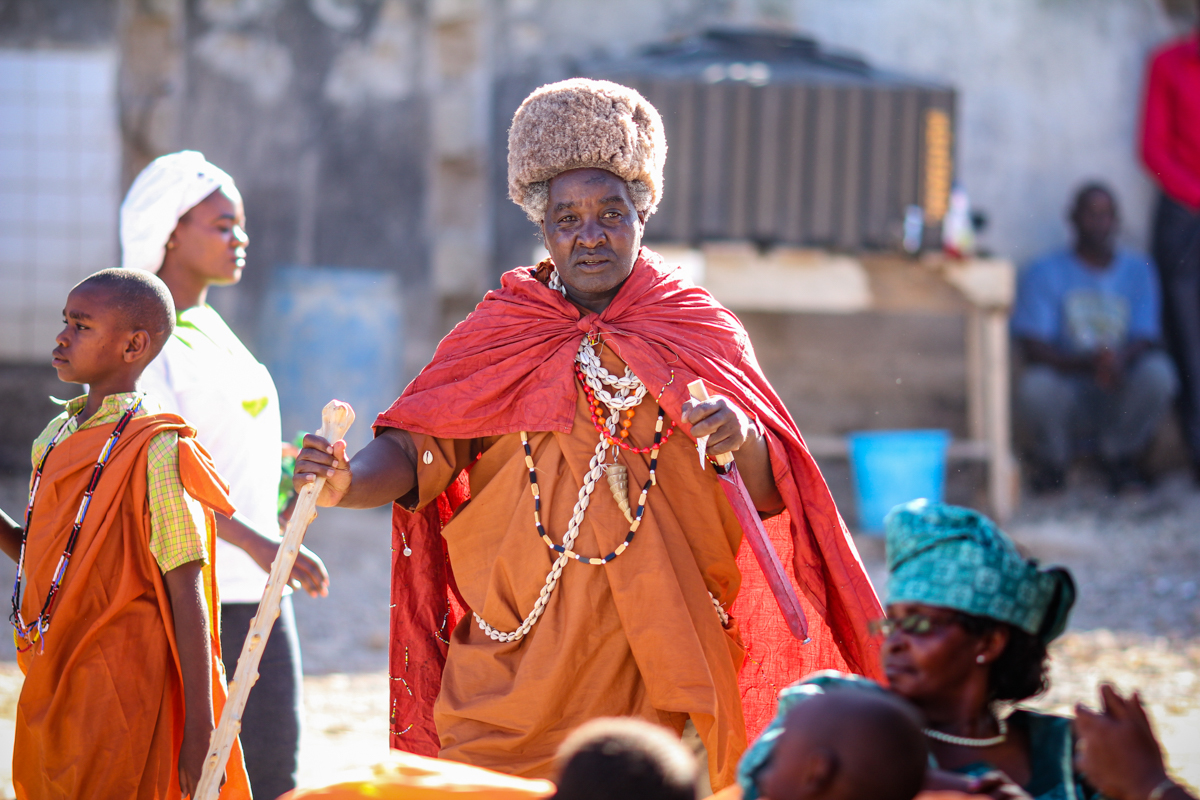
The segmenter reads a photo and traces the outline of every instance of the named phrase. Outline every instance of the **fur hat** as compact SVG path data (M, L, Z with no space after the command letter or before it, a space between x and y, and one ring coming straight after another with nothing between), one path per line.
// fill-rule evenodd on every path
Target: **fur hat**
M543 86L530 94L516 111L509 133L508 175L509 197L524 209L532 221L542 221L548 199L548 180L565 171L577 168L602 168L629 182L635 209L648 215L655 211L662 197L663 171L667 147L661 118L656 109L635 90L609 81L575 78Z

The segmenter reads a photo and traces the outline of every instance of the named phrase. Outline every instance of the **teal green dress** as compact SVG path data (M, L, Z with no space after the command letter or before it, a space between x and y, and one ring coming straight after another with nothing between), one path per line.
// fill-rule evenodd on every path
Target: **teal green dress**
M1073 768L1074 739L1069 718L1022 709L1018 709L1007 718L1010 728L1023 727L1029 735L1032 778L1024 789L1036 800L1103 800L1102 796L1084 782ZM815 674L780 691L776 717L746 752L739 763L738 782L743 791L743 800L756 800L760 797L756 783L756 775L766 764L783 729L783 721L791 709L808 698L825 692L827 687L885 693L885 689L878 684L863 677L830 671ZM978 762L952 772L977 777L995 768L984 762ZM930 766L937 769L937 763L931 758Z

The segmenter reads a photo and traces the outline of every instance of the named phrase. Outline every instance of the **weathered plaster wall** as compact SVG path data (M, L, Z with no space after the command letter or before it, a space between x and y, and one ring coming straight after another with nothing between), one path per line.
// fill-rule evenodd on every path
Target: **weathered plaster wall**
M117 22L117 0L0 0L0 45L9 47L70 46L78 45L91 46L110 44L113 40Z
M417 290L428 282L428 252L424 228L428 102L420 90L420 11L417 4L399 0L360 4L313 0L195 0L186 5L186 87L175 146L197 148L236 177L246 201L251 242L245 278L226 305L249 335L266 336L270 332L251 330L273 269L285 265L341 266L398 272L406 288Z

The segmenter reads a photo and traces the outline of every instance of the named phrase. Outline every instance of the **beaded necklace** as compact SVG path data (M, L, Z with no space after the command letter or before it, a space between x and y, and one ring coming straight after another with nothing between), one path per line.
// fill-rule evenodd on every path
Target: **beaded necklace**
M931 728L922 729L924 734L930 738L953 745L965 747L990 747L1004 743L1007 739L1008 728L1006 720L1002 717L997 716L996 720L998 732L996 736L985 738L968 738L945 733Z
M25 647L18 646L18 652L25 652L39 641L43 650L52 611L93 495L105 466L128 422L142 406L143 397L139 396L129 407L117 423L98 456L75 518L70 536L54 572L52 581L40 613L36 619L26 624L20 610L22 581L27 537L32 518L34 503L47 459L76 415L69 416L51 440L38 465L30 489L24 528L21 533L21 546L17 564L10 620L18 637L26 643Z
M648 448L637 448L627 443L629 424L621 425L621 435L616 434L623 411L627 414L626 424L632 419L633 410L644 400L648 390L627 365L623 376L614 376L603 367L594 347L600 342L592 333L583 337L576 355L575 370L587 396L592 420L601 435L583 482L562 545L556 544L548 535L541 520L541 496L527 431L520 432L534 503L535 528L543 542L558 555L532 609L515 631L505 632L490 626L476 611L472 614L480 629L493 640L505 643L518 641L526 636L543 613L567 563L571 559L594 566L603 566L617 558L630 546L643 518L649 489L657 484L656 472L659 449L676 427L674 421L664 437L664 412L659 408L653 445ZM587 557L572 550L597 481L608 469L625 467L615 463L606 466L605 461L610 447L615 453L620 449L651 455L650 472L641 492L634 516L623 508L630 521L630 529L622 542L610 553L601 557ZM723 626L729 626L729 615L710 592L710 597ZM550 287L567 295L556 270L552 273ZM606 419L603 414L603 406L611 411Z
M587 381L587 377L576 362L576 374L582 385L587 398L592 422L597 431L609 447L622 449L639 454L651 454L656 459L656 452L669 438L676 428L676 422L672 421L670 428L664 433L662 429L663 415L660 407L654 442L651 446L639 448L627 442L635 410L631 408L624 411L626 418L620 422L622 429L615 438L604 413L604 405Z

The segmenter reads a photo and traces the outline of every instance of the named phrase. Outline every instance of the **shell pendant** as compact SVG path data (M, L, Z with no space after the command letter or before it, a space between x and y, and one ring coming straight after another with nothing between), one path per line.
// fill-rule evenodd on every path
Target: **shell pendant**
M606 466L606 475L612 496L630 524L635 523L629 501L628 490L628 478L627 469L623 464L613 463Z

